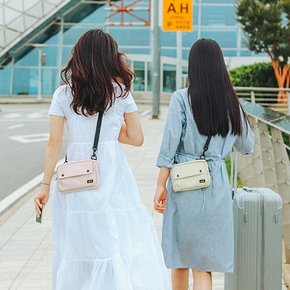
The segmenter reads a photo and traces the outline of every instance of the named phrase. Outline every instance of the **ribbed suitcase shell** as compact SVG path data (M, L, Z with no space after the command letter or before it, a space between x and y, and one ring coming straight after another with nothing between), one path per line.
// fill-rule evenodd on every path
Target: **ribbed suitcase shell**
M282 290L282 201L280 196L275 192L266 188L239 188L234 198L233 202L234 222L235 252L234 273L226 273L225 278L225 290Z

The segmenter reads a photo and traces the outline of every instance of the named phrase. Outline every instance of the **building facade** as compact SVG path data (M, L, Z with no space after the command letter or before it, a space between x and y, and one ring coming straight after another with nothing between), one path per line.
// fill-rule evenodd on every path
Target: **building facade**
M118 43L120 50L127 54L135 73L135 78L133 90L138 91L151 91L151 33L150 26L142 25L121 26L113 25L119 22L121 17L118 13L111 17L110 6L104 5L96 7L95 11L78 22L67 22L60 17L57 23L58 28L43 44L27 43L32 49L20 59L12 60L0 68L0 96L33 95L50 96L60 83L60 69L67 62L73 46L81 35L86 31L93 28L101 28L112 35ZM265 56L258 56L246 49L245 38L236 20L234 0L196 0L193 6L193 32L179 33L161 31L161 87L163 92L173 92L177 87L176 65L182 63L183 85L185 81L187 72L187 58L191 46L198 38L211 38L216 40L222 48L228 68L253 62L266 60ZM132 7L138 8L133 16L127 14L124 21L131 22L149 19L149 13L141 9L150 5L150 1L141 1ZM2 2L0 10L9 4ZM127 5L134 1L124 1ZM177 54L179 48L182 52ZM115 2L117 6L120 2Z

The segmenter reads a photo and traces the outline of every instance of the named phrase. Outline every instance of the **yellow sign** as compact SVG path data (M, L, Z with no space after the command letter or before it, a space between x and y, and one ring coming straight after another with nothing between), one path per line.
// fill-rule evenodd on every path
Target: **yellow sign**
M162 27L164 31L188 31L186 32L192 31L193 27L193 0L163 0L163 27Z

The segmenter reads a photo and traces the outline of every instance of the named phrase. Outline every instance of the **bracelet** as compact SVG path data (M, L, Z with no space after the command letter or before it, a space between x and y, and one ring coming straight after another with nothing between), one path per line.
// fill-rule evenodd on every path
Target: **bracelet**
M50 183L41 182L41 184L50 186Z

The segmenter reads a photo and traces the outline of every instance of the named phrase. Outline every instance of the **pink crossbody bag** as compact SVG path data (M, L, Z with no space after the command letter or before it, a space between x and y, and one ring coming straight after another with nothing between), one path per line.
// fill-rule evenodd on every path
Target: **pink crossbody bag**
M92 149L93 153L90 159L77 161L67 162L67 155L65 158L65 163L57 167L57 182L59 191L65 193L88 190L94 189L100 186L100 177L99 170L97 162L97 157L96 152L97 152L103 114L104 113L100 112L98 118L95 134L94 144Z

